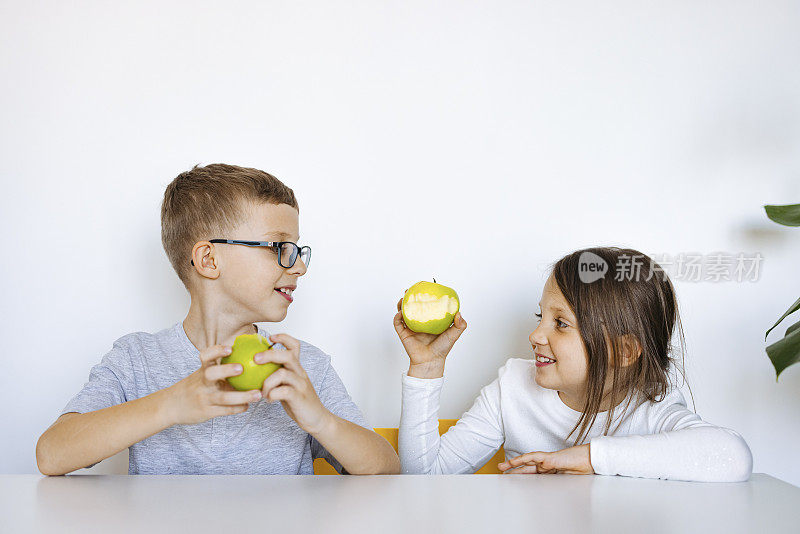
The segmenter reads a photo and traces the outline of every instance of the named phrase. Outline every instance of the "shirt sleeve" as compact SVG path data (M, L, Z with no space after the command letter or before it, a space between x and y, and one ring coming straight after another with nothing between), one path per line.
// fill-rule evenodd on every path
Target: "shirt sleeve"
M366 421L361 411L351 398L335 369L329 364L324 375L319 388L318 395L323 405L336 416L373 431ZM323 458L331 464L339 474L346 474L344 468L332 454L315 438L311 435L311 450L313 459Z
M500 386L498 378L483 388L470 409L462 415L456 424L440 437L438 429L439 400L444 378L426 379L411 377L404 373L402 377L402 406L398 442L398 450L403 473L430 474L450 474L473 473L488 461L504 443L504 435L500 404Z
M647 416L651 433L645 435L603 436L593 438L590 443L590 457L595 473L605 475L618 475L635 477L710 482L731 482L746 481L752 472L752 454L745 440L735 431L705 422L695 413L687 409L684 396L676 389Z
M129 400L126 390L126 384L129 392L133 378L132 367L129 355L123 347L116 344L111 350L105 354L99 363L93 366L90 371L88 380L83 387L66 405L62 410L61 414L72 412L84 413L94 411L123 403Z

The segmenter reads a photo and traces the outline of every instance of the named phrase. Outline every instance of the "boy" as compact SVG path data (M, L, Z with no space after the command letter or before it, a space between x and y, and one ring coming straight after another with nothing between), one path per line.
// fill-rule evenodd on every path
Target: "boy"
M326 458L338 472L358 474L398 473L401 465L391 445L369 428L330 363L330 357L316 347L283 334L271 335L253 323L284 320L298 280L307 270L311 249L294 244L299 240L298 206L293 191L267 172L219 163L182 172L166 189L161 211L163 245L170 261L192 298L186 319L155 334L138 332L123 336L91 371L87 384L62 410L62 415L41 435L35 451L39 470L46 475L59 475L92 465L129 447L129 474L313 474L313 458ZM261 390L235 391L224 379L242 373L240 364L220 364L218 360L228 354L237 335L258 333L281 345L256 356L256 363L273 362L284 365L266 379Z

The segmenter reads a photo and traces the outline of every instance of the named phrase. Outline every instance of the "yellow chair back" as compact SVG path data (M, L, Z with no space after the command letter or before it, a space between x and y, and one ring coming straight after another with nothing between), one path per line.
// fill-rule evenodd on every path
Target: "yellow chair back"
M499 474L502 472L497 468L497 464L505 461L505 456L504 449L501 447L495 455L483 466L474 474ZM388 441L397 452L398 446L398 428L374 428L374 431ZM314 459L314 473L317 475L334 475L338 474L332 466L325 460L321 458ZM455 419L439 419L439 432L441 436L443 434L458 421Z

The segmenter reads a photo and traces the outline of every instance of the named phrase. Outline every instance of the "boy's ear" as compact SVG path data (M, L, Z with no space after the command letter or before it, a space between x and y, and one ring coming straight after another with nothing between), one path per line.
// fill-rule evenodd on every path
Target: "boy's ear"
M621 336L618 340L618 355L620 359L619 363L619 367L625 367L637 361L642 352L642 348L637 338L632 335L629 334Z
M213 279L217 279L220 275L220 271L218 267L218 261L215 255L214 245L207 241L200 241L193 246L192 253L192 264L195 270L203 277Z

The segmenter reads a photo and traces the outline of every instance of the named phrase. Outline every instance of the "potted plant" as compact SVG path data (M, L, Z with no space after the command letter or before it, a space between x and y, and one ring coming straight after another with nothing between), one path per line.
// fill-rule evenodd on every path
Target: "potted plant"
M776 381L783 370L793 364L800 362L800 320L787 328L783 338L766 347L766 351L776 371ZM768 217L775 222L782 225L795 227L800 226L800 203L791 205L765 205L764 208ZM787 317L800 309L800 297L789 308L765 334L765 340L769 333Z

